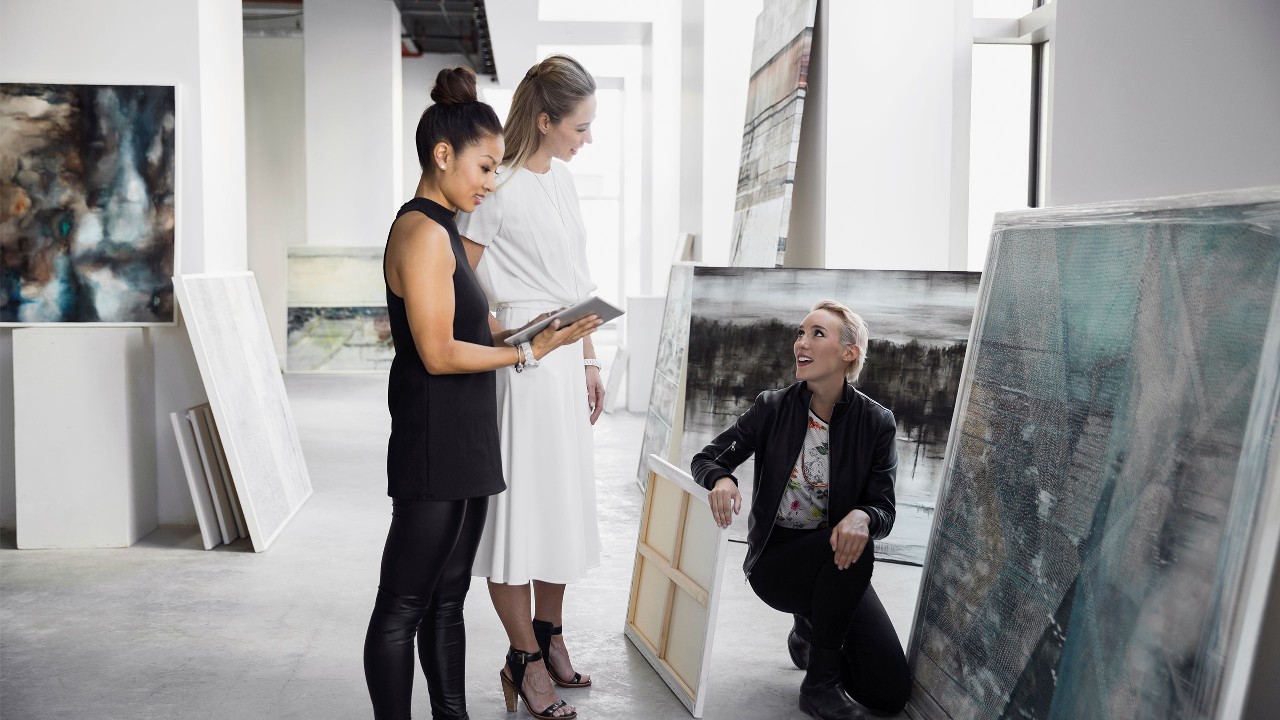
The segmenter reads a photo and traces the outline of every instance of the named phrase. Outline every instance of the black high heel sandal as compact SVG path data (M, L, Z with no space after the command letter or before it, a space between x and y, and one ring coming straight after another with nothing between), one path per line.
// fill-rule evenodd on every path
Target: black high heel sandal
M540 713L534 710L523 690L523 681L528 663L543 659L543 652L526 653L511 646L505 660L511 674L511 678L500 672L506 708L509 713L514 713L518 706L518 699L522 699L529 714L541 720L571 720L577 717L576 711L561 715L553 714L558 710L568 704L563 700L558 700L547 707Z
M534 619L532 623L535 636L542 654L546 661L546 665L549 676L557 686L565 688L580 688L592 686L591 680L583 681L581 673L575 672L572 678L565 680L560 677L549 660L550 655L549 650L552 636L562 634L563 626L554 626L548 621Z

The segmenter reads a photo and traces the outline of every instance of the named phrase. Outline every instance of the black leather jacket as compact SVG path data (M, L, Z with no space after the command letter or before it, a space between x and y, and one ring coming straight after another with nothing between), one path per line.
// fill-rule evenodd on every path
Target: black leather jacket
M755 452L754 495L748 517L748 549L743 568L748 577L768 540L786 485L807 432L809 406L812 394L803 381L786 388L761 392L749 409L732 425L692 458L691 472L698 483L711 490L718 479L727 476L738 482L731 472ZM828 515L833 525L855 509L863 509L870 517L869 530L873 541L888 536L895 520L896 425L892 412L846 383L843 400L836 404L830 421L830 489Z

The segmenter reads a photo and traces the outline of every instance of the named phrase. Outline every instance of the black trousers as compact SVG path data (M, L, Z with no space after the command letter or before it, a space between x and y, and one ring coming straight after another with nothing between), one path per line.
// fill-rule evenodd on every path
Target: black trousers
M873 567L873 544L869 541L857 562L842 571L834 564L834 552L829 545L831 529L796 530L774 526L768 544L752 569L749 580L754 592L769 606L781 611L808 617L812 625L811 643L820 648L843 651L842 684L850 696L869 709L888 714L899 713L905 705L909 689L909 674L902 646L887 614L870 584Z
M451 501L422 501L394 499L392 520L382 559L379 588L364 644L364 673L376 716L379 720L410 718L414 666L413 649L416 635L419 659L428 683L433 718L456 720L467 717L465 698L465 636L463 605L471 580L471 568L484 525L488 497Z

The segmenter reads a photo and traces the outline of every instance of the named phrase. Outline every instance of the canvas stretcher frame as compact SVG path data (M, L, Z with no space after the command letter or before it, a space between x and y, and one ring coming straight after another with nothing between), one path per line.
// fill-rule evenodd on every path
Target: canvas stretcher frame
M707 490L696 483L691 476L652 453L646 459L650 472L638 535L626 623L623 632L695 718L701 718L707 696L714 635L727 552L728 530L716 526L711 516Z

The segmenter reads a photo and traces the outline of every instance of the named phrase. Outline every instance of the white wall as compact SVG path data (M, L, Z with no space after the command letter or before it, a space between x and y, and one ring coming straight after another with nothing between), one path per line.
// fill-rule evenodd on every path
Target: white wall
M248 267L256 275L273 341L282 364L285 356L287 328L286 247L307 244L306 167L303 39L294 37L252 37L244 39L244 64L247 208L248 216Z
M1061 205L1280 184L1280 5L1273 0L1223 0L1209 4L1191 0L1131 0L1123 3L1071 0L1057 8L1048 188L1048 204Z
M703 63L708 81L703 83L702 210L702 241L703 261L710 265L728 265L729 252L745 118L745 113L755 21L763 6L763 0L706 0L706 26L713 29L705 35Z
M438 73L445 68L470 65L470 61L461 54L425 54L416 58L404 58L402 62L402 159L401 180L397 190L397 198L402 203L413 197L421 175L421 168L417 157L415 137L418 122L426 108L432 104L430 93ZM477 86L483 100L483 89L492 85L487 76L478 76ZM391 221L390 217L384 219L384 224L389 229Z
M944 270L949 268L955 208L955 150L953 122L957 71L957 54L968 57L969 46L957 40L957 17L972 12L970 0L942 4L932 0L879 0L875 2L830 2L828 61L826 245L826 265L833 268ZM965 131L961 155L967 159L968 135ZM965 97L962 118L966 132L968 105Z
M402 107L400 23L396 6L388 0L304 0L307 212L308 245L381 245L402 198Z
M244 269L245 246L243 158L243 98L240 4L206 0L184 3L167 0L134 0L126 4L108 4L90 0L6 0L0 7L0 70L5 81L62 83L171 84L178 86L177 272L185 273ZM194 514L166 413L204 401L204 392L184 327L148 329L155 355L155 426L143 431L156 433L156 476L160 523L195 524ZM14 526L12 454L6 452L0 463L0 526ZM12 374L11 331L0 330L0 377ZM0 394L0 436L11 439L12 393Z

